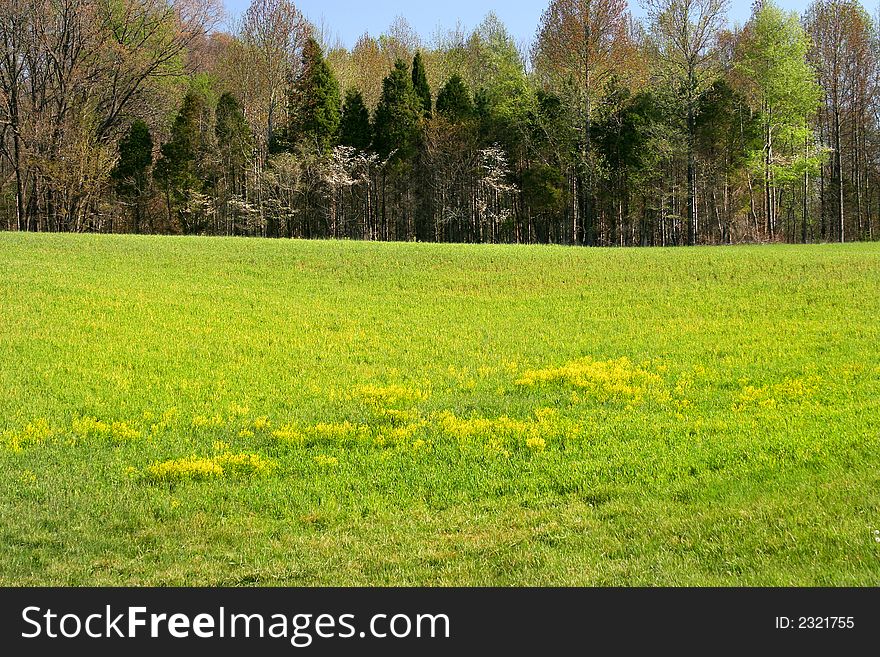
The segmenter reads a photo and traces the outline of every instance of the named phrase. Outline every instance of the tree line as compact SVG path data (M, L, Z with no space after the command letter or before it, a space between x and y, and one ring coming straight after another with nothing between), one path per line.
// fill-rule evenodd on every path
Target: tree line
M645 19L634 19L625 0L550 0L529 48L520 45L491 13L474 31L456 27L424 40L401 17L380 37L365 35L350 49L332 41L326 27L309 23L291 0L255 0L230 31L217 30L222 11L214 0L0 0L0 221L7 230L99 232L462 242L551 243L596 246L664 246L769 241L801 242L874 240L880 231L880 29L856 0L815 0L803 16L784 11L769 0L756 2L745 26L729 27L726 0L643 0Z

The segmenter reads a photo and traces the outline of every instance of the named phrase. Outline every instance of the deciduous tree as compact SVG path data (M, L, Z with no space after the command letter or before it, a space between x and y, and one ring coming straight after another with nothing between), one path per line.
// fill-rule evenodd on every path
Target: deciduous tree
M784 12L770 0L766 0L755 10L741 37L736 68L744 79L747 96L762 125L762 147L750 154L751 167L761 172L764 189L765 231L772 240L777 233L779 217L779 187L800 179L809 168L818 163L809 157L804 147L815 140L809 122L818 108L821 94L813 68L805 61L810 44L795 14Z
M720 76L721 68L718 56L719 44L718 36L725 23L728 0L642 0L651 20L650 28L654 46L657 50L658 84L666 87L678 102L681 119L685 126L687 138L687 240L690 245L696 244L698 225L696 150L696 136L697 116L701 98Z
M625 57L631 50L628 44L628 26L629 16L626 0L552 0L542 19L533 57L537 69L543 76L549 88L569 98L577 117L576 121L580 131L579 146L582 174L580 213L583 215L585 235L581 236L577 212L573 213L573 235L576 242L585 239L588 244L595 244L596 235L595 198L595 181L597 164L593 151L593 125L597 107L605 96L610 82L623 66Z

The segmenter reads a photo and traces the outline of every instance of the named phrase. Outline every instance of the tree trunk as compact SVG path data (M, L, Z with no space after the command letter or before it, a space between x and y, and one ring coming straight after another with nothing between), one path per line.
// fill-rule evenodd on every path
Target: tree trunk
M772 241L775 236L775 211L774 206L772 172L773 150L772 117L772 108L765 108L767 115L767 122L765 126L765 143L766 141L764 178L765 194L765 228L767 237Z
M689 99L688 105L687 128L688 132L687 175L687 194L688 198L687 217L687 238L689 246L695 246L697 242L696 236L697 220L696 175L696 99ZM693 71L691 71L689 76L690 92L693 95L696 84Z
M845 230L844 193L842 159L841 118L839 108L835 107L834 115L835 161L837 184L837 206L839 237L840 243L845 243L846 239Z
M19 231L27 230L28 224L25 209L25 185L22 175L20 149L20 141L19 137L16 133L14 136L14 153L15 163L14 163L16 187L16 212L17 226Z
M805 162L802 206L801 244L806 244L808 240L809 197L810 182L808 162L810 157L809 138L809 132L804 135L804 164ZM792 240L796 239L792 235Z

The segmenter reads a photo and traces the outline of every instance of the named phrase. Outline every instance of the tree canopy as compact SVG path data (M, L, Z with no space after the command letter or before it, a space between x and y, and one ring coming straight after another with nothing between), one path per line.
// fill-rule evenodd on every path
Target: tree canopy
M544 242L587 246L686 245L742 242L876 239L880 232L880 28L857 0L814 0L803 16L781 10L772 0L756 3L746 26L730 26L727 0L643 0L644 11L636 19L625 0L549 0L529 44L518 42L494 13L471 30L459 25L424 38L401 16L382 35L365 34L350 47L329 38L333 26L312 26L292 0L253 0L232 32L219 32L215 0L120 0L111 6L90 0L71 0L34 11L28 2L12 2L0 16L0 32L9 56L0 59L0 204L6 228L17 230L77 230L480 242Z

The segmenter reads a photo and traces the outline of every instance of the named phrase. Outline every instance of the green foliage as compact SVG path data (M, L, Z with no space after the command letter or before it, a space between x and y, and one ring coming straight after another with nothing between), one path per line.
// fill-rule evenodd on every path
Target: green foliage
M149 171L153 161L153 141L148 126L141 120L137 120L131 126L129 131L120 141L118 147L119 159L111 174L115 184L117 193L130 198L135 197L145 192L149 184Z
M424 117L429 119L432 115L432 95L429 84L423 58L421 52L417 52L414 57L412 69L412 81L414 90L421 102Z
M185 78L186 86L187 91L195 94L200 97L204 104L211 108L216 107L222 94L218 93L218 88L221 86L216 75L202 72L197 72Z
M471 32L458 28L437 34L430 49L401 17L381 39L362 38L354 48L335 47L325 55L299 11L290 2L254 4L240 32L191 43L213 12L175 12L169 3L110 1L95 7L95 25L67 64L83 76L45 76L45 53L65 51L65 3L44 6L47 21L57 27L34 39L12 39L7 113L5 194L0 209L17 230L127 230L143 224L152 232L177 232L185 216L203 215L201 231L269 237L328 237L394 240L516 242L543 239L569 244L669 245L744 241L872 239L880 233L872 196L878 171L877 112L872 111L880 60L875 23L856 0L816 0L804 16L804 27L770 1L754 3L753 18L744 29L726 30L726 0L650 0L639 20L630 21L624 0L552 0L543 16L530 58L493 13ZM115 141L133 116L151 117L166 142L154 170L156 199L144 193L150 163L138 163L133 134L119 145L120 160L113 172ZM29 25L33 7L14 3L10 25ZM30 93L59 102L22 102L25 86ZM548 230L537 238L532 221L535 211ZM185 89L199 100L188 99L179 113L176 104ZM835 152L835 160L823 169L826 152ZM132 208L136 219L115 220ZM825 111L815 112L824 90Z
M749 151L761 146L761 124L758 115L749 110L747 99L725 79L719 79L701 99L696 121L696 144L699 152L712 161L719 161L730 170L739 169L745 164Z
M530 117L535 113L536 101L535 90L530 81L515 42L504 25L494 14L490 14L479 27L475 36L481 70L481 83L477 91L475 103L482 118L483 133L487 142L502 142L510 152L520 147L523 136L530 128Z
M295 81L290 92L290 107L291 123L288 129L288 144L293 147L298 141L307 140L315 144L319 151L327 153L337 142L339 137L341 100L338 81L325 60L320 46L314 38L309 38L303 50L301 73Z
M199 190L203 182L199 174L199 156L206 150L205 127L208 117L208 108L202 96L192 91L186 94L182 106L173 122L169 140L160 148L160 155L154 168L154 176L159 183L177 195L182 195L188 190Z
M373 129L370 120L370 115L360 91L349 89L346 93L343 105L340 130L340 145L352 147L361 150L366 150L371 147L373 140Z
M632 98L627 90L619 89L615 95L616 101L611 109L593 126L595 143L602 160L612 171L627 172L638 169L642 166L649 135L649 127L655 117L650 116L650 100L640 94Z
M533 114L529 116L528 127L530 131L529 140L532 146L541 156L544 161L550 162L553 166L562 167L571 162L576 149L577 135L576 128L573 124L571 114L567 111L563 100L556 94L539 91L536 95L536 100Z
M557 168L546 165L538 165L526 170L523 174L523 195L532 213L538 216L546 217L560 211L562 206L565 202L565 179L561 171Z
M398 58L392 71L383 81L382 93L375 115L374 130L375 146L380 156L387 157L394 153L394 160L407 160L413 157L417 149L424 107L421 99L415 92L407 64Z
M460 75L454 74L447 82L438 93L437 102L437 112L450 122L457 123L469 121L475 117L476 111L470 92Z
M814 141L813 130L808 121L818 109L823 93L816 80L816 73L806 60L810 44L796 13L783 11L770 0L758 6L747 28L739 53L736 68L745 81L750 104L759 117L764 129L764 142L760 148L751 150L749 160L752 170L760 171L767 167L767 152L774 154L769 165L774 180L782 184L799 178L805 170L816 169L820 160L815 157L803 157L803 143Z
M164 191L169 214L176 210L179 223L184 233L194 232L199 229L206 209L199 195L212 183L211 156L215 148L212 129L213 113L202 95L190 90L184 98L182 106L172 125L170 139L160 148L160 155L153 170L154 177Z
M242 108L239 102L233 94L227 92L221 95L216 108L216 116L215 131L218 147L228 165L238 167L246 164L252 155L253 143L253 135L246 119Z
M98 15L94 18L96 27L100 27L106 44L116 55L117 66L123 62L133 62L136 66L146 60L155 63L153 82L161 86L173 84L176 79L186 74L186 49L182 48L175 52L168 52L181 37L179 17L163 3L134 3L129 0L108 0L95 5L93 9Z

